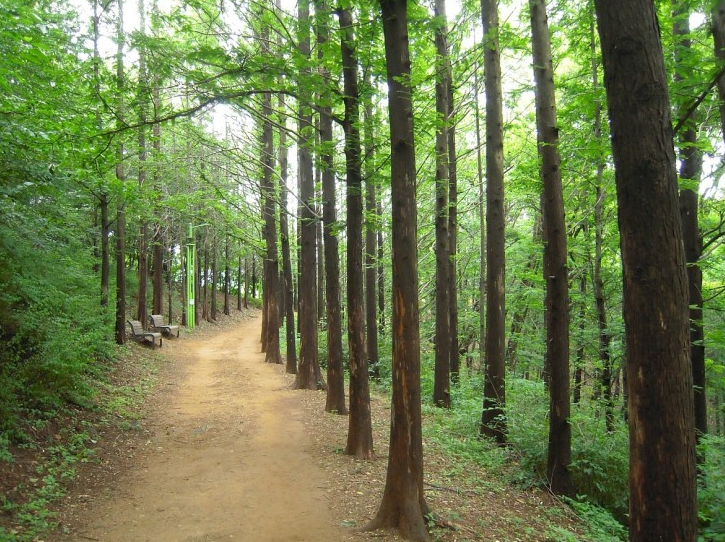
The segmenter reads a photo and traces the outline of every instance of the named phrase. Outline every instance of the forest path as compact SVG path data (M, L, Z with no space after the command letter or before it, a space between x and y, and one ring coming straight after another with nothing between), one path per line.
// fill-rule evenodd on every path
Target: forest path
M163 353L175 367L170 380L161 381L156 393L160 395L142 423L150 438L136 455L131 469L118 475L115 486L106 491L107 497L88 504L59 540L101 540L105 542L193 542L227 540L266 542L309 541L338 542L346 537L331 514L325 492L326 477L311 456L312 437L305 429L300 394L290 389L282 366L265 364L259 341L261 318L257 316L206 338L172 338L164 341Z

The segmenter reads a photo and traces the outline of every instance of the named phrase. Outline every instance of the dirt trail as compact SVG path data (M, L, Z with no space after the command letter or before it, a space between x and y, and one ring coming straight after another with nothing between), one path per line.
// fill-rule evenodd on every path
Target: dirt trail
M298 392L290 391L281 366L265 365L263 354L259 353L260 319L255 318L205 339L188 338L164 340L165 355L173 357L185 373L178 382L165 384L174 388L142 424L150 437L136 457L133 469L121 477L107 500L94 503L63 540L186 542L228 540L263 542L307 541L338 542L345 537L330 511L326 491L326 478L309 453L312 441L302 421L303 412Z

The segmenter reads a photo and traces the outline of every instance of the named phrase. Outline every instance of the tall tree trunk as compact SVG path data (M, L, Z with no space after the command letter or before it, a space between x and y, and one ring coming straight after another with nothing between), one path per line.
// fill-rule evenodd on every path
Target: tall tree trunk
M574 387L572 401L575 404L579 404L581 399L581 394L583 383L584 366L586 362L585 357L585 336L587 320L587 304L586 300L587 288L587 277L586 273L582 272L579 283L579 291L581 300L579 310L579 335L576 353L576 357L574 379Z
M692 377L689 353L689 327L687 273L678 203L676 161L663 55L654 3L648 0L595 0L604 67L616 178L624 285L624 311L627 353L630 440L629 509L629 532L631 542L665 540L676 542L693 542L697 536L695 440Z
M486 235L486 191L484 182L480 120L479 92L480 84L478 76L479 65L477 62L474 73L474 79L475 95L474 99L475 117L476 143L477 169L477 179L479 190L479 215L480 237L480 254L479 295L480 299L479 304L479 368L483 371L485 364L486 310L487 304L487 276L486 253L487 242Z
M249 308L249 257L245 255L244 262L245 267L244 272L244 300L243 302L245 310Z
M238 256L237 269L237 311L242 311L243 305L243 298L242 289L243 285L242 268L242 257L241 252Z
M374 171L373 155L374 151L374 132L372 98L366 92L363 123L364 131L365 153L365 186L366 190L365 213L365 293L367 352L368 361L372 378L378 379L380 375L379 366L378 330L376 299L377 292L376 269L377 246L376 241L376 231L379 226L376 215L376 177ZM373 86L368 79L370 70L365 70L365 88L369 89Z
M370 459L374 456L369 387L368 365L365 344L365 323L363 281L363 211L362 162L359 126L359 103L358 66L352 16L349 9L338 10L341 33L341 51L343 71L345 115L344 120L347 191L347 292L350 389L350 413L346 453L361 458Z
M611 432L614 428L613 404L611 391L612 363L610 348L611 336L608 329L605 292L602 274L603 236L604 227L603 212L605 195L604 182L605 157L598 151L596 162L595 238L595 248L593 282L598 328L598 357L602 368L600 376L599 388L595 388L595 397L598 397L600 389L603 395L605 410L605 420L607 431ZM597 60L597 48L594 22L592 18L591 31L591 65L592 85L595 90L599 88L599 78ZM602 145L602 105L595 102L594 135L597 141Z
M125 196L123 192L123 185L125 178L123 161L124 151L123 137L119 136L116 151L116 177L122 188L117 200L117 211L115 233L116 249L116 302L115 325L115 339L117 344L125 344L126 312L125 265ZM123 128L124 104L123 96L125 84L124 65L124 57L125 35L123 28L123 0L118 0L117 42L118 41L116 74L117 94L117 129Z
M152 306L153 314L163 314L164 280L164 241L163 230L160 224L160 220L157 216L153 229L153 247ZM153 83L152 96L153 113L154 123L152 129L152 144L155 166L153 172L153 185L160 193L161 187L161 176L159 162L161 154L161 125L158 121L161 111L159 65L153 62L151 66ZM159 13L158 0L152 0L151 27L153 37L157 37L159 32ZM170 316L168 322L172 323Z
M542 208L544 231L544 278L546 285L546 346L550 375L549 392L550 396L547 477L552 493L574 497L574 486L569 469L571 461L571 447L569 359L569 327L570 323L567 260L567 246L563 191L561 177L553 66L545 0L529 0L531 20L538 144L543 185Z
M262 137L261 141L262 151L262 183L264 226L264 235L266 247L266 254L264 270L264 299L266 306L267 322L265 344L265 361L269 363L282 364L279 340L279 271L276 218L277 215L275 185L273 178L274 170L274 139L272 119L271 93L265 92L262 97ZM263 56L269 56L269 27L265 25L261 30L261 46Z
M486 253L487 269L487 281L486 362L481 434L493 438L501 445L506 441L505 399L505 232L503 169L503 125L498 10L496 0L481 0L481 4L484 38L484 80L486 99L486 151L487 249Z
M384 246L383 229L382 194L377 201L377 220L378 224L377 243L377 279L378 301L379 332L384 335L386 327L385 306L385 277L383 261L384 261Z
M436 81L435 85L437 122L435 143L436 169L435 255L436 261L435 295L436 309L435 338L435 359L433 397L434 405L450 409L450 367L451 345L450 314L450 290L455 289L455 285L451 286L449 242L449 159L448 142L449 120L448 110L450 85L447 75L447 64L448 56L445 0L435 0L434 13L437 23L435 30L436 64Z
M391 426L386 484L379 510L367 529L396 528L404 538L419 541L429 541L425 517L429 512L423 489L423 459L421 413L419 308L418 298L416 176L412 97L408 40L407 6L405 0L381 0L387 71L391 148L391 163L393 275L392 279L393 321L392 329L393 351Z
M325 411L340 414L347 414L345 399L342 339L342 327L339 254L338 247L336 205L337 204L333 156L334 146L332 128L332 98L330 89L326 88L321 92L320 99L319 132L320 138L320 165L322 178L323 236L325 270L327 337L327 389ZM325 0L316 0L318 56L321 66L324 66L324 53L329 37L330 12ZM323 67L321 71L322 80L329 81L329 72ZM348 222L348 238L350 228Z
M100 220L101 264L100 262L100 282L101 290L100 303L101 307L107 307L109 295L110 263L109 241L110 227L108 214L109 208L109 198L105 186L101 186L98 198L101 215ZM100 15L98 11L99 5L99 0L93 0L93 30L94 86L96 95L100 96L101 89L100 70L101 61L99 48L100 32ZM100 132L103 128L101 115L99 111L96 115L96 128Z
M321 389L325 387L318 360L317 322L316 239L315 191L310 147L313 143L310 105L311 98L309 90L305 88L311 70L306 66L301 72L299 111L299 130L301 137L298 147L298 169L300 189L300 216L298 221L300 232L299 299L300 355L299 365L294 387L298 389ZM300 54L308 63L310 56L310 41L309 0L298 0L299 42Z
M138 60L139 80L138 94L139 124L138 140L139 150L138 179L139 186L143 189L146 178L147 147L146 138L146 132L148 89L148 75L146 67L145 45L141 45L138 49L139 61ZM146 328L148 319L148 225L144 217L142 220L138 243L138 319ZM140 34L145 35L146 20L145 13L145 0L138 0L138 7Z
M290 242L287 203L288 183L288 149L286 139L286 130L285 101L284 96L279 94L279 108L282 113L278 122L280 126L279 133L280 194L280 230L283 265L283 292L285 300L284 305L286 314L285 323L286 355L286 373L296 375L297 369L296 334L295 329L293 289Z
M701 116L696 113L684 126L679 138L680 177L685 187L680 192L680 213L682 224L688 278L690 329L690 346L694 391L694 406L696 433L698 441L702 435L707 434L707 409L705 355L702 288L703 284L702 270L699 263L702 252L702 238L699 226L698 208L699 204L699 187L702 170L702 153L698 147L697 117ZM692 40L690 36L689 16L690 12L684 0L672 0L673 7L675 50L675 81L687 83L693 79L692 67Z
M449 273L451 284L449 295L450 305L449 325L450 329L450 370L452 382L457 382L460 369L460 363L461 351L459 341L459 334L458 285L458 272L457 268L458 256L458 190L456 140L455 101L450 54L448 53L445 60L445 77L448 82L448 102L447 106L448 124L448 160L449 210L448 214L449 218Z
M711 13L711 19L713 39L714 43L715 55L720 63L725 63L725 0L721 0L713 6ZM725 75L718 77L717 83L721 129L721 135L725 143Z
M224 283L224 304L223 313L228 316L230 315L230 298L231 278L229 261L230 263L230 247L229 234L225 233L225 260Z

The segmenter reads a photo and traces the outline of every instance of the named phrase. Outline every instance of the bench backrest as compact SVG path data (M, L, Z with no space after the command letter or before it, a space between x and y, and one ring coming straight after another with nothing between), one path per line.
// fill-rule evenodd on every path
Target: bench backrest
M136 335L143 335L144 332L143 327L140 321L134 320L129 320L128 322L131 326L133 334Z
M153 327L160 327L165 326L164 317L161 315L151 315L148 317L152 320L151 321Z

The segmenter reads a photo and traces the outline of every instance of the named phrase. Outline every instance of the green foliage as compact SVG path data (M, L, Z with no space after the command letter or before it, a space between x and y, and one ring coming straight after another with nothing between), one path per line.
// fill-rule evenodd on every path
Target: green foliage
M698 541L707 542L725 542L725 437L709 435L702 438L698 450L700 456L703 460L700 466L699 488L698 493L699 516L701 531Z

